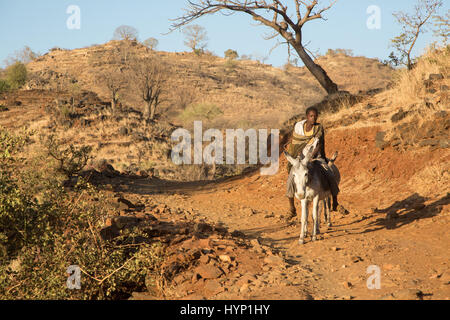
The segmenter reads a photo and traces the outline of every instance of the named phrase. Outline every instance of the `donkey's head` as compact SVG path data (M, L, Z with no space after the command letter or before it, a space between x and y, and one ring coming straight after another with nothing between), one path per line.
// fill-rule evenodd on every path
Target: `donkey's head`
M297 192L303 195L306 193L306 186L308 185L310 178L310 174L308 169L308 165L312 158L312 154L318 143L318 139L315 139L314 144L308 145L304 148L302 153L296 158L291 157L285 150L284 153L287 159L291 164L293 168L292 173L294 178L294 182L296 186Z

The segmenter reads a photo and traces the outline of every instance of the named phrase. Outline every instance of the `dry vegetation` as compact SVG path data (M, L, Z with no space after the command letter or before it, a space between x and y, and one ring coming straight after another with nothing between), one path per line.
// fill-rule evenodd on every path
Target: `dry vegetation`
M449 47L429 49L412 71L397 70L389 88L377 93L338 96L336 100L322 100L324 93L305 69L289 66L283 70L256 62L225 59L205 54L155 52L135 42L112 41L104 45L69 51L56 49L28 64L31 75L25 90L11 91L0 95L0 104L8 108L0 112L1 171L0 216L0 296L8 298L113 298L128 298L133 291L158 287L159 294L164 294L177 273L194 267L201 254L194 239L188 249L189 261L177 261L180 254L172 250L175 262L164 257L171 249L185 246L185 240L198 235L214 236L227 243L216 247L234 250L243 256L247 254L227 232L203 222L195 225L185 221L189 215L195 217L194 208L172 211L149 200L144 204L119 205L117 197L128 188L145 193L139 189L153 183L151 191L157 194L167 181L151 178L155 176L169 180L205 180L241 173L246 166L176 166L170 161L171 133L180 125L190 128L193 120L201 118L207 127L236 127L251 128L280 126L303 116L303 107L319 102L324 109L321 117L334 140L333 130L345 131L343 140L359 138L347 133L360 130L376 133L375 146L366 152L375 158L364 161L381 161L376 152L388 148L388 161L394 162L398 154L426 159L427 151L433 151L432 161L401 169L408 187L424 196L446 198L449 174ZM145 103L132 87L119 87L116 108L112 108L110 91L93 76L117 69L117 63L103 58L112 49L126 66L135 53L142 58L157 55L169 72L164 100L152 121L144 115ZM341 88L353 94L375 88L386 88L391 81L392 70L375 60L340 53L323 56L317 60ZM66 266L69 254L84 267L89 278L89 290L73 295L57 286L67 276L60 270ZM372 171L386 169L375 166L353 173L354 157L362 151L343 141L347 172L354 174L343 185L360 191L372 188ZM93 157L81 173L76 162L70 171L59 168L68 162L52 159L62 157L83 162L88 154ZM208 257L233 271L247 264L222 261L217 255ZM172 219L176 213L182 222L161 223L153 216L163 212ZM30 222L27 230L14 230L11 226ZM29 133L17 137L7 132L20 132L25 126ZM264 256L254 254L254 263L264 261ZM147 233L134 228L143 223ZM83 177L98 185L103 191L86 182ZM60 155L52 158L48 153L57 150ZM387 169L388 180L397 173ZM246 190L238 190L242 194L254 197ZM254 210L241 210L254 217ZM333 113L326 110L332 103ZM31 220L18 221L17 216Z
M125 64L132 53L140 57L158 56L164 65L171 70L168 79L166 101L161 104L160 114L163 118L183 124L177 117L189 104L214 104L224 112L223 116L210 124L218 128L234 127L244 119L254 127L273 127L281 125L285 120L298 113L306 107L321 100L326 93L304 67L290 67L284 70L250 60L231 60L205 54L200 57L192 53L155 52L136 42L118 41L111 41L103 45L69 51L63 50L54 50L27 65L30 72L40 79L29 84L29 88L49 88L66 79L76 79L83 89L93 91L106 101L110 101L110 95L105 88L96 84L94 75L111 70L112 66L104 62L112 51L120 53ZM392 71L376 60L361 57L357 58L344 55L332 57L325 56L318 61L336 81L341 90L346 90L355 93L378 87L383 88L388 85ZM121 104L143 111L145 105L132 87L119 93ZM277 109L276 116L272 113ZM50 86L48 78L52 79Z

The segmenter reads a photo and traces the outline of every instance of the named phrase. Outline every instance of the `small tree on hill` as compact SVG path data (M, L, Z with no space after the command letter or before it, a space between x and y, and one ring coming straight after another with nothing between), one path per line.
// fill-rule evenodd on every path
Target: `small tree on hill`
M109 93L111 104L112 112L116 111L119 100L119 92L127 87L127 80L120 68L115 67L111 70L105 70L98 74L97 79L97 83L107 89Z
M154 120L157 108L163 100L163 95L165 94L167 73L163 64L157 57L145 58L141 58L133 57L130 66L130 73L131 81L135 84L138 93L144 102L148 120Z
M151 50L155 50L159 43L159 41L155 38L151 37L147 39L142 43Z
M39 57L40 54L33 52L29 46L25 46L23 49L16 51L11 55L10 55L4 60L4 64L8 66L13 64L17 62L22 62L20 63L26 64L30 62Z
M192 25L185 28L184 28L183 32L185 35L186 39L184 42L185 45L191 49L192 49L192 51L197 53L202 51L206 48L207 44L207 40L208 40L206 31L204 27L197 25Z
M414 63L411 55L414 47L420 34L426 31L425 28L430 19L442 5L442 0L418 0L418 2L414 8L414 12L411 14L400 11L393 14L397 21L402 26L402 33L391 40L393 48L398 52L399 56L398 60L403 64L407 66L408 70L412 69Z
M137 40L138 36L138 30L133 27L126 25L122 25L115 29L113 36L114 41L115 40Z
M237 51L230 49L229 49L224 52L225 57L231 60L237 59L239 56L237 52Z
M6 79L9 85L12 89L17 89L21 87L26 83L27 77L27 71L26 67L23 63L19 62L15 62L13 65L9 66L6 70Z

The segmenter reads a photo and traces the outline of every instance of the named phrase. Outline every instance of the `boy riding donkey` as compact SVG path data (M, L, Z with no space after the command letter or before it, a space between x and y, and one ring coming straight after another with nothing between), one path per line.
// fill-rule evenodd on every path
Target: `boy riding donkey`
M322 183L330 190L333 200L332 211L337 211L338 205L337 197L339 190L335 177L332 171L328 166L328 160L325 155L325 147L324 130L322 124L316 122L319 114L318 110L314 107L310 107L306 109L306 119L296 123L293 130L292 141L287 151L293 158L298 157L306 146L312 144L316 138L320 140L313 152L312 157L320 162L320 169L323 173ZM294 203L295 186L293 176L291 170L292 166L288 161L288 167L287 167L289 174L287 182L287 191L286 195L289 199L290 209L288 213L287 220L293 219L296 215L296 211ZM338 155L335 153L334 158Z

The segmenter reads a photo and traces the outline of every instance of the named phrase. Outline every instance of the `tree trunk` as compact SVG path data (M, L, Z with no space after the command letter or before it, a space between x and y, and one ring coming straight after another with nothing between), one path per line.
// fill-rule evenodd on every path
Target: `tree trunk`
M407 56L407 68L408 70L412 70L412 61L410 57L410 53L408 53Z
M329 77L324 69L319 65L315 63L307 53L301 43L291 43L307 68L318 81L323 88L325 89L328 94L332 94L338 92L338 87Z
M156 107L155 108L154 104L152 100L148 101L147 102L147 116L149 120L154 120L155 115L155 111Z

